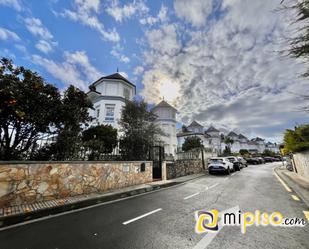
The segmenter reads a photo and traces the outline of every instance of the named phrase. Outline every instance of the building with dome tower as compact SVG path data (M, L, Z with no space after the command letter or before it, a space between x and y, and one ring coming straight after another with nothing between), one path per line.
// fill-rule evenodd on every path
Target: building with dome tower
M177 109L172 106L164 100L163 100L155 106L152 110L157 116L157 118L155 122L162 130L165 134L165 136L161 136L160 139L164 148L165 155L174 157L176 153L177 146L176 131L176 119Z
M90 116L94 118L91 124L93 125L106 124L112 125L114 128L119 129L118 121L120 120L122 108L125 104L126 100L132 100L136 94L136 88L135 84L134 84L117 72L111 75L105 76L92 83L89 87L90 90L87 94L89 98L93 104L94 110L89 110Z

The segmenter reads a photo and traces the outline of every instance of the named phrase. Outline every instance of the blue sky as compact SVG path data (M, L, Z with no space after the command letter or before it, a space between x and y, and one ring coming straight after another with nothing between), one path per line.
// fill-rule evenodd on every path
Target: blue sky
M295 27L289 23L294 18L293 13L275 11L280 5L280 0L269 1L231 0L170 0L166 1L134 0L123 1L117 0L72 0L64 1L56 0L36 1L14 0L0 0L0 55L13 59L14 63L35 70L48 81L63 89L72 84L86 91L89 84L101 76L114 73L117 69L137 85L138 94L154 105L163 97L179 109L178 121L187 124L195 119L206 126L211 124L219 128L244 133L251 137L260 136L279 142L285 129L307 122L309 118L297 110L302 103L298 95L309 90L308 83L297 76L304 71L304 65L299 61L279 55L276 51L286 48L284 37L290 37Z

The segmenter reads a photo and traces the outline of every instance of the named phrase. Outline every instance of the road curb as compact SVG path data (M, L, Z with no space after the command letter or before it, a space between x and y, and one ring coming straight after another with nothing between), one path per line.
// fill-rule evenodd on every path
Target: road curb
M180 185L192 180L202 177L201 175L194 178L183 181L174 181L162 184L152 185L138 189L130 190L125 192L121 192L113 194L94 197L84 200L77 201L73 203L66 203L62 205L41 209L25 213L19 213L19 214L0 217L0 231L12 225L17 225L21 223L41 218L55 215L74 210L76 210L100 204L103 204L111 201L115 201L136 196L150 192L158 191L158 190L175 186Z
M279 177L301 198L307 207L309 207L309 191L296 182L292 178L280 171L279 167L275 167L274 170L275 174Z

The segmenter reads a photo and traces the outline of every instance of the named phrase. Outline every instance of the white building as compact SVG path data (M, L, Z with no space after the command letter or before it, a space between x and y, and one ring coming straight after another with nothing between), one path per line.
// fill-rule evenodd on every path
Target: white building
M94 110L89 110L90 116L94 118L92 122L93 125L103 124L107 124L111 125L115 128L119 129L118 121L120 120L122 108L125 104L125 100L132 100L136 93L136 89L135 85L118 73L116 73L108 76L102 77L93 83L89 87L90 90L87 94L93 104Z
M204 127L196 121L193 121L188 127L184 126L182 130L177 133L177 140L178 142L177 147L180 152L182 148L182 145L187 137L193 137L191 136L199 137L202 141L205 148L210 148L214 152L221 154L226 147L230 147L232 153L239 153L240 150L243 149L247 150L252 153L263 153L267 149L277 153L280 151L278 145L268 142L267 144L264 139L258 137L250 140L242 134L237 134L232 131L226 135L233 140L233 144L225 144L223 139L221 137L222 133L218 130L215 127L211 126L205 131Z
M176 116L177 110L172 106L165 101L163 100L152 109L153 111L157 116L157 117L156 121L155 121L165 134L167 136L161 136L161 140L164 146L164 150L166 155L171 156L175 156L176 152L177 145L176 132Z
M178 151L181 151L182 150L182 146L186 139L186 138L191 137L196 137L200 138L204 147L207 148L213 149L212 139L211 135L204 132L204 127L196 121L194 120L190 125L186 127L185 125L182 130L182 131L177 133L177 145ZM215 136L217 136L217 132L213 131L215 134L216 132Z

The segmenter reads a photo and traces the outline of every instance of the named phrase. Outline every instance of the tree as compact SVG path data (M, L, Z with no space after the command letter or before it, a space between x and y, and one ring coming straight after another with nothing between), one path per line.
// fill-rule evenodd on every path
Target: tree
M0 159L5 160L20 159L24 153L34 146L42 134L51 132L51 127L59 125L58 112L61 102L60 94L55 86L48 84L36 73L22 67L14 67L12 61L2 57L0 64L0 129Z
M119 123L121 127L120 130L123 134L120 138L119 145L121 154L128 160L145 160L148 156L149 151L150 147L154 145L159 142L159 136L164 135L160 128L154 122L157 117L153 112L148 110L148 104L142 100L142 101L133 100L135 101L127 101L122 111L121 119Z
M111 153L113 150L117 145L117 129L114 128L110 125L99 125L97 126L91 127L84 131L83 130L82 136L83 146L91 151L91 153L89 157L90 160L98 159L100 158L100 154Z
M234 142L234 140L227 136L226 136L224 140L224 143L228 145L230 148L231 146Z
M246 149L240 149L239 152L240 155L245 156L250 154L248 150Z
M296 126L294 130L287 129L284 135L284 149L288 152L298 152L306 150L309 150L309 124L305 124L307 125L302 125L298 127L297 128Z
M296 29L293 33L293 37L288 38L287 40L289 47L287 50L281 51L291 57L296 58L300 58L307 62L309 61L309 4L309 0L299 0L301 1L296 1L291 5L282 7L285 10L290 10L296 13L295 20L290 24L295 25ZM300 107L301 110L309 113L309 94L303 94L299 96L307 103L304 106ZM309 69L301 76L308 77L309 75ZM284 0L281 1L284 3Z
M188 128L184 125L182 125L182 132L185 132L183 133L188 132Z
M87 122L91 121L91 117L90 117L88 112L89 108L92 108L92 104L88 97L86 93L75 87L70 85L66 91L64 92L63 97L61 102L62 104L59 110L58 117L59 115L60 124L58 127L58 134L56 142L53 149L55 156L57 160L62 160L78 158L78 153L80 149L81 145L81 135L82 125L87 125Z
M202 148L203 146L201 138L200 138L196 136L191 136L193 137L187 137L184 142L182 146L182 150L186 152L191 150L194 149L198 148Z
M271 156L269 157L274 156L275 156L276 153L270 150L267 149L266 148L262 154L264 156Z
M223 151L223 156L227 156L231 155L231 150L229 146L225 146L225 149Z

